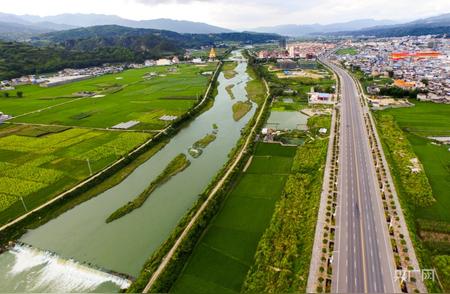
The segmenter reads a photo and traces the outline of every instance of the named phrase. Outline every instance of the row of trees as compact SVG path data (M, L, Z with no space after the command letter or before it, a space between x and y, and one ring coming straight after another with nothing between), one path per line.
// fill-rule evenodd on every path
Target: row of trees
M389 151L396 172L402 184L402 190L404 190L406 196L416 207L428 207L435 203L432 191L431 186L425 173L423 170L416 172L412 172L412 159L417 158L410 144L402 130L398 126L395 121L393 116L384 114L378 114L377 116L378 128L383 135L383 139Z

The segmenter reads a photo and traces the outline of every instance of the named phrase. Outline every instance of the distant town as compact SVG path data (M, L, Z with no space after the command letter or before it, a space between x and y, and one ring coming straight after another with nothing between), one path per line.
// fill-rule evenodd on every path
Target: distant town
M441 103L450 103L450 48L448 38L437 38L430 36L419 36L417 37L408 37L386 38L366 41L352 42L348 42L344 45L355 50L346 54L338 55L338 60L347 67L355 68L360 70L365 74L375 79L381 77L392 78L392 85L405 90L418 90L417 99L423 101L429 101ZM376 95L380 93L380 87L375 85L367 89L368 93Z

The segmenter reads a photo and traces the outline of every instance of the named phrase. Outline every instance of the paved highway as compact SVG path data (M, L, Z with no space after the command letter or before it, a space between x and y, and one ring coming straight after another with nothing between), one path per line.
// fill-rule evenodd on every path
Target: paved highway
M394 260L378 187L376 175L368 140L368 133L365 126L363 114L368 110L361 106L360 101L355 83L346 71L324 60L324 62L333 68L340 78L341 82L342 95L340 108L341 114L340 137L340 145L338 187L339 191L338 204L336 212L336 229L333 268L332 292L347 293L375 293L384 292L389 293L400 292L399 286L394 281L395 273Z

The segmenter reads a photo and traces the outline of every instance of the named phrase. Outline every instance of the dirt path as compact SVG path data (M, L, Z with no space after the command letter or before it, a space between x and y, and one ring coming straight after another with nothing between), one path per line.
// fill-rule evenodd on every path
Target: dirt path
M208 197L195 214L174 244L166 256L163 258L161 263L150 279L143 291L143 293L148 293L151 288L163 272L179 247L188 234L191 229L207 207L214 196L217 192L223 185L234 169L242 158L244 153L247 149L252 139L252 135L255 131L264 111L269 95L269 88L267 83L264 79L264 83L266 87L266 98L257 117L256 121L249 134L240 152L236 156L232 164L228 168L228 169L224 175L209 194Z

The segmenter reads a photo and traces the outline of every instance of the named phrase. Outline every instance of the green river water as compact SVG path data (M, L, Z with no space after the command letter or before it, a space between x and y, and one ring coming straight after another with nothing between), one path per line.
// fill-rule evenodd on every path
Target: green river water
M44 225L25 234L20 240L31 247L18 245L0 256L0 292L106 292L117 291L128 286L129 281L105 272L111 271L137 276L145 261L162 243L168 237L179 221L193 205L201 193L228 159L228 155L239 139L241 130L254 114L257 105L243 118L238 122L233 121L232 106L237 100L247 100L245 87L249 78L246 72L247 63L243 59L236 69L238 74L232 79L226 80L221 72L219 79L218 93L213 107L203 113L174 137L166 147L140 166L118 185L77 206ZM213 123L218 125L217 139L208 146L199 158L189 158L192 162L190 166L153 192L142 207L108 225L105 220L112 212L140 194L176 155L187 152L194 142L211 132ZM229 84L235 84L233 91L236 99L232 100L225 89ZM237 51L232 53L234 58L242 59L241 53Z

